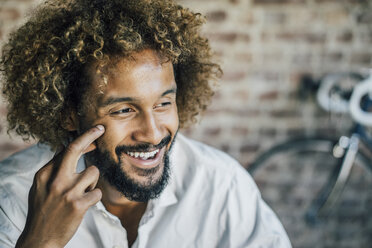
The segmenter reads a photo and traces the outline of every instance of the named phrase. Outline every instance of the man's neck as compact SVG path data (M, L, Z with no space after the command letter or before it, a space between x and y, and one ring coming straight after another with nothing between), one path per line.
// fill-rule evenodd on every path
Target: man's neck
M131 201L125 197L118 191L113 187L106 182L100 179L97 185L97 187L101 189L102 193L102 198L101 200L107 211L116 216L120 219L122 226L126 229L127 233L128 241L129 246L131 246L137 238L139 225L141 219L146 210L147 202L137 202Z
M101 189L102 193L102 198L101 200L107 209L107 206L117 208L122 208L124 212L125 210L129 211L133 210L137 208L143 208L143 206L147 206L147 202L138 202L132 201L127 198L115 188L101 178L98 182L97 187Z

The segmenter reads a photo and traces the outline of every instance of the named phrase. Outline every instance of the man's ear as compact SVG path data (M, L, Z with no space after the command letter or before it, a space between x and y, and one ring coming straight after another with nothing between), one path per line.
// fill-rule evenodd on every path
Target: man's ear
M64 116L64 119L60 121L62 121L62 127L66 130L72 132L72 131L76 131L79 129L79 125L78 116L75 110L73 110L69 109Z

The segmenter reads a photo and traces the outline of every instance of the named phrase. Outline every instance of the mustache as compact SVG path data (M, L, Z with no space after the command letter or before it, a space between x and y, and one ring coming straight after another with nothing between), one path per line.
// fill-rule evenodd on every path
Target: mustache
M126 152L125 153L130 151L133 152L133 151L140 152L149 152L150 150L159 149L163 148L163 147L168 145L171 141L172 139L170 135L168 135L159 142L160 143L156 145L145 143L139 144L132 146L126 146L124 145L116 147L115 151L118 156L124 152Z

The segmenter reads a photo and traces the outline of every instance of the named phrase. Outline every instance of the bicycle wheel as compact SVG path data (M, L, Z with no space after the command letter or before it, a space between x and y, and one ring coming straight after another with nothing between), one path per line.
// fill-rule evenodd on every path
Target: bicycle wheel
M337 140L318 138L305 138L287 142L274 147L257 158L248 169L254 178L262 194L263 199L271 206L281 220L288 233L294 247L366 247L371 242L370 238L372 219L372 215L368 209L372 201L372 195L370 189L372 185L372 172L366 169L360 153L357 157L351 173L351 177L346 186L339 200L329 216L321 221L317 226L308 225L305 218L309 208L327 183L332 172L336 170L341 161L333 156L333 148Z

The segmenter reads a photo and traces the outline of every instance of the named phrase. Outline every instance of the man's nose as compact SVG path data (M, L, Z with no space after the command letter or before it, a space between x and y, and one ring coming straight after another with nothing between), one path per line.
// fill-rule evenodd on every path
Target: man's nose
M160 143L163 138L164 134L163 135L161 123L157 120L155 115L151 112L144 112L138 120L138 127L134 133L133 131L133 139L139 142L141 142L156 145Z

